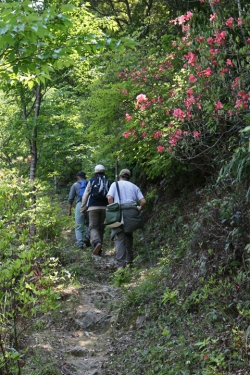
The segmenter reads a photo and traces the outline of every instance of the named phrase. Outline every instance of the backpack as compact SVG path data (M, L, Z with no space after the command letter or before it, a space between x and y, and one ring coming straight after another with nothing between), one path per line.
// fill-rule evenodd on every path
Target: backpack
M78 201L83 199L82 198L82 197L84 193L88 182L85 180L79 180L81 181L77 181L79 182L81 186L80 188L80 192L78 197Z
M107 197L106 197L110 186L110 182L106 176L98 176L92 181L91 194L90 194L94 200L101 201L107 201Z

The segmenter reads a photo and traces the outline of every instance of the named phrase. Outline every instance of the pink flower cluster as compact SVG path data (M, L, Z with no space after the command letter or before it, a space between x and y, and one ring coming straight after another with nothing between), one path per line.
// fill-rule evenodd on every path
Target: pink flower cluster
M169 23L172 24L176 24L174 25L178 24L181 25L187 21L188 21L192 18L193 14L192 12L188 11L186 15L182 15L173 20L170 20Z
M169 136L169 142L171 146L176 146L178 141L182 138L182 131L181 129L177 129L174 134Z
M173 115L173 116L182 121L185 117L185 112L184 112L179 108L178 108L174 110Z
M242 91L241 91L237 93L238 100L237 98L235 108L239 108L240 109L244 108L248 108L249 106L248 102L250 101L250 95Z
M158 139L158 138L162 137L162 132L160 131L155 132L153 133L153 137L154 139Z
M190 64L192 66L194 66L196 62L197 58L197 57L194 53L190 52L189 51L187 55L184 55L184 56L186 59L189 65Z

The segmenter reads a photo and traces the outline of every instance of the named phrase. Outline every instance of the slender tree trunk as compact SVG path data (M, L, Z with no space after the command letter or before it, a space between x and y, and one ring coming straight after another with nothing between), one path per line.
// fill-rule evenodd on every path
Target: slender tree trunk
M34 117L34 123L33 130L31 138L31 146L30 151L31 155L30 172L30 181L35 181L37 162L37 147L38 125L38 119L40 111L42 96L41 91L41 87L39 84L35 92L36 94L35 110ZM30 237L34 237L36 233L36 226L35 219L34 218L34 222L30 225ZM36 187L34 184L33 191L34 191L32 197L33 205L33 209L35 213L36 209Z
M39 84L36 90L36 100L34 118L34 125L31 139L30 150L31 155L30 172L30 180L32 181L35 179L37 162L37 137L38 133L37 124L37 120L39 116L41 103L42 98L41 91L41 87Z

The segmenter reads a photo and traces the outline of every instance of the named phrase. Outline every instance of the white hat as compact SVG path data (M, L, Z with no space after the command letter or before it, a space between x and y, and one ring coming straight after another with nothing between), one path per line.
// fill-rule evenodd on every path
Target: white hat
M102 172L106 171L105 170L105 167L104 166L99 164L100 165L96 165L95 169L95 173Z

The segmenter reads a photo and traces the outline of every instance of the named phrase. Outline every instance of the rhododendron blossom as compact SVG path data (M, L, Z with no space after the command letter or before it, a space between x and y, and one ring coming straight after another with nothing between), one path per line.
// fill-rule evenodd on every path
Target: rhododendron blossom
M196 79L195 76L192 74L190 74L189 76L189 80L192 84L193 83L197 81L197 77Z
M215 12L214 14L212 14L210 15L210 19L208 20L213 21L217 16Z
M230 59L227 59L226 62L227 67L228 66L232 66L233 68L234 64Z
M173 113L173 116L179 119L179 120L183 120L185 116L185 113L179 108L177 109L175 109Z
M218 54L219 50L220 49L210 48L210 54L214 55Z
M144 120L141 124L142 127L145 127L145 123Z
M157 148L158 152L163 152L164 150L164 146L158 146Z
M201 37L196 38L196 40L198 43L202 43L204 41L205 37L203 36L199 36Z
M126 114L126 120L128 121L132 120L132 116L127 113Z
M238 26L241 26L243 23L241 18L238 18Z
M231 17L226 21L225 25L226 23L226 27L227 26L231 28L233 27L233 18Z
M250 43L250 38L248 38L247 41L247 43Z
M191 52L188 52L188 54L183 56L188 60L188 63L192 66L194 66L195 63L197 58L196 55Z
M128 132L124 132L123 135L123 137L127 138L131 136L132 135Z
M223 107L222 103L219 101L216 103L215 110L218 111L220 109L224 108Z
M137 96L136 99L138 103L147 102L148 100L149 99L145 96L147 95L141 94Z
M240 78L238 77L236 77L232 85L231 86L232 90L233 89L239 86L239 82Z
M206 69L199 73L198 74L198 75L208 77L212 75L212 69L210 67L206 68Z
M158 131L154 133L153 134L154 139L158 139L158 138L162 137L162 132L160 131Z
M202 132L194 131L193 133L193 137L196 138L200 137L201 133Z
M222 69L219 73L220 75L224 75L224 74L229 72L229 69L227 68Z

